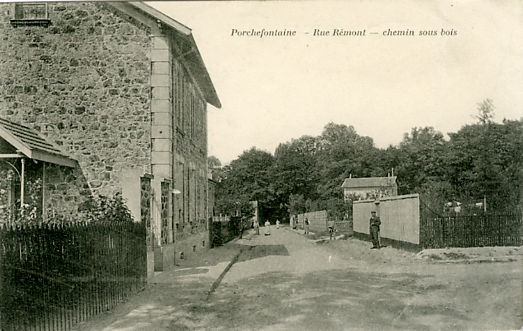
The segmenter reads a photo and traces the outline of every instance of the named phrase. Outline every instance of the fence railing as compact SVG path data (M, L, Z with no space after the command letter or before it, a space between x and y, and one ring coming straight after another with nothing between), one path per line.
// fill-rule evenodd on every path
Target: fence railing
M211 247L215 247L220 246L226 243L239 236L241 229L242 221L240 217L230 217L228 218L218 219L214 219L211 223L211 229L210 233L211 237Z
M124 222L97 222L65 225L52 225L0 228L0 329L5 331L18 330L45 330L60 331L70 329L73 324L110 309L127 296L145 285L147 273L146 230L142 223Z
M423 216L420 220L420 245L422 249L431 248L460 247L501 246L517 246L522 245L522 238L523 234L522 223L522 215L518 213L497 215L491 214L484 214L465 216L449 216L445 217L439 216Z

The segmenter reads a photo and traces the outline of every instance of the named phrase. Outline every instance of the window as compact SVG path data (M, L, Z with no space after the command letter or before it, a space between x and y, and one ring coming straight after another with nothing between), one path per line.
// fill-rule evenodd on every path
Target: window
M13 19L11 19L11 23L15 26L22 25L43 25L48 26L50 22L48 18L48 8L46 3L14 3L14 12Z

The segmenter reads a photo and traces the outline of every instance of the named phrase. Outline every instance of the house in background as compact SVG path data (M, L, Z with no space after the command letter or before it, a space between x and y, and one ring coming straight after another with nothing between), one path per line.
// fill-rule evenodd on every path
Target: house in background
M355 198L362 199L390 196L398 196L398 190L396 180L396 176L390 176L388 177L379 177L357 178L346 178L342 185L344 197L345 201L351 200Z
M207 104L220 108L220 102L190 29L182 24L141 2L40 2L36 3L0 3L0 33L3 39L0 47L0 117L35 132L58 149L58 154L75 161L78 166L58 165L49 168L58 171L53 175L62 179L59 184L46 182L42 190L60 192L43 202L43 211L73 214L89 194L123 195L135 219L145 222L149 226L148 244L150 248L148 255L149 274L173 264L178 256L189 258L192 253L209 247L207 152ZM5 153L9 154L19 147L8 141ZM14 165L21 168L19 159Z

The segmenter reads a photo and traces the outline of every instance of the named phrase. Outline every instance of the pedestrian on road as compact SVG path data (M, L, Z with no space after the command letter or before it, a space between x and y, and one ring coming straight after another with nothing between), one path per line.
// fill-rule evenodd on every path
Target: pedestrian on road
M280 223L280 222L278 219L276 222L276 228L279 229Z
M370 227L369 229L373 246L371 249L380 249L379 235L381 222L380 218L376 215L376 211L372 211L371 214L370 223Z
M257 235L261 234L259 232L259 222L256 218L256 220L254 220L254 224L255 234Z
M271 234L270 228L271 224L269 220L267 220L264 225L265 227L265 236L267 236Z
M330 240L334 239L333 238L333 237L335 230L335 223L333 219L330 219L328 222L328 228L330 236Z
M307 218L305 218L304 223L304 233L305 235L309 234L309 226L310 224Z

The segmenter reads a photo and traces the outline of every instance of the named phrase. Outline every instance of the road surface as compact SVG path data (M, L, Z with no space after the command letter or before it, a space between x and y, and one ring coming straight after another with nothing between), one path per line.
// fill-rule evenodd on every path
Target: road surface
M207 295L211 286L228 264L228 260L205 258L199 266L179 267L156 277L158 284L152 285L112 312L77 326L79 331L196 330L518 330L523 326L522 258L518 255L509 262L481 263L443 263L416 258L414 254L387 247L380 250L370 250L371 244L354 239L329 241L319 244L292 230L272 227L271 236L265 236L262 228L259 236L250 234L247 239L238 240L221 248L211 250L210 256L225 251L231 259L233 251L244 250L238 260L225 275L214 293Z

